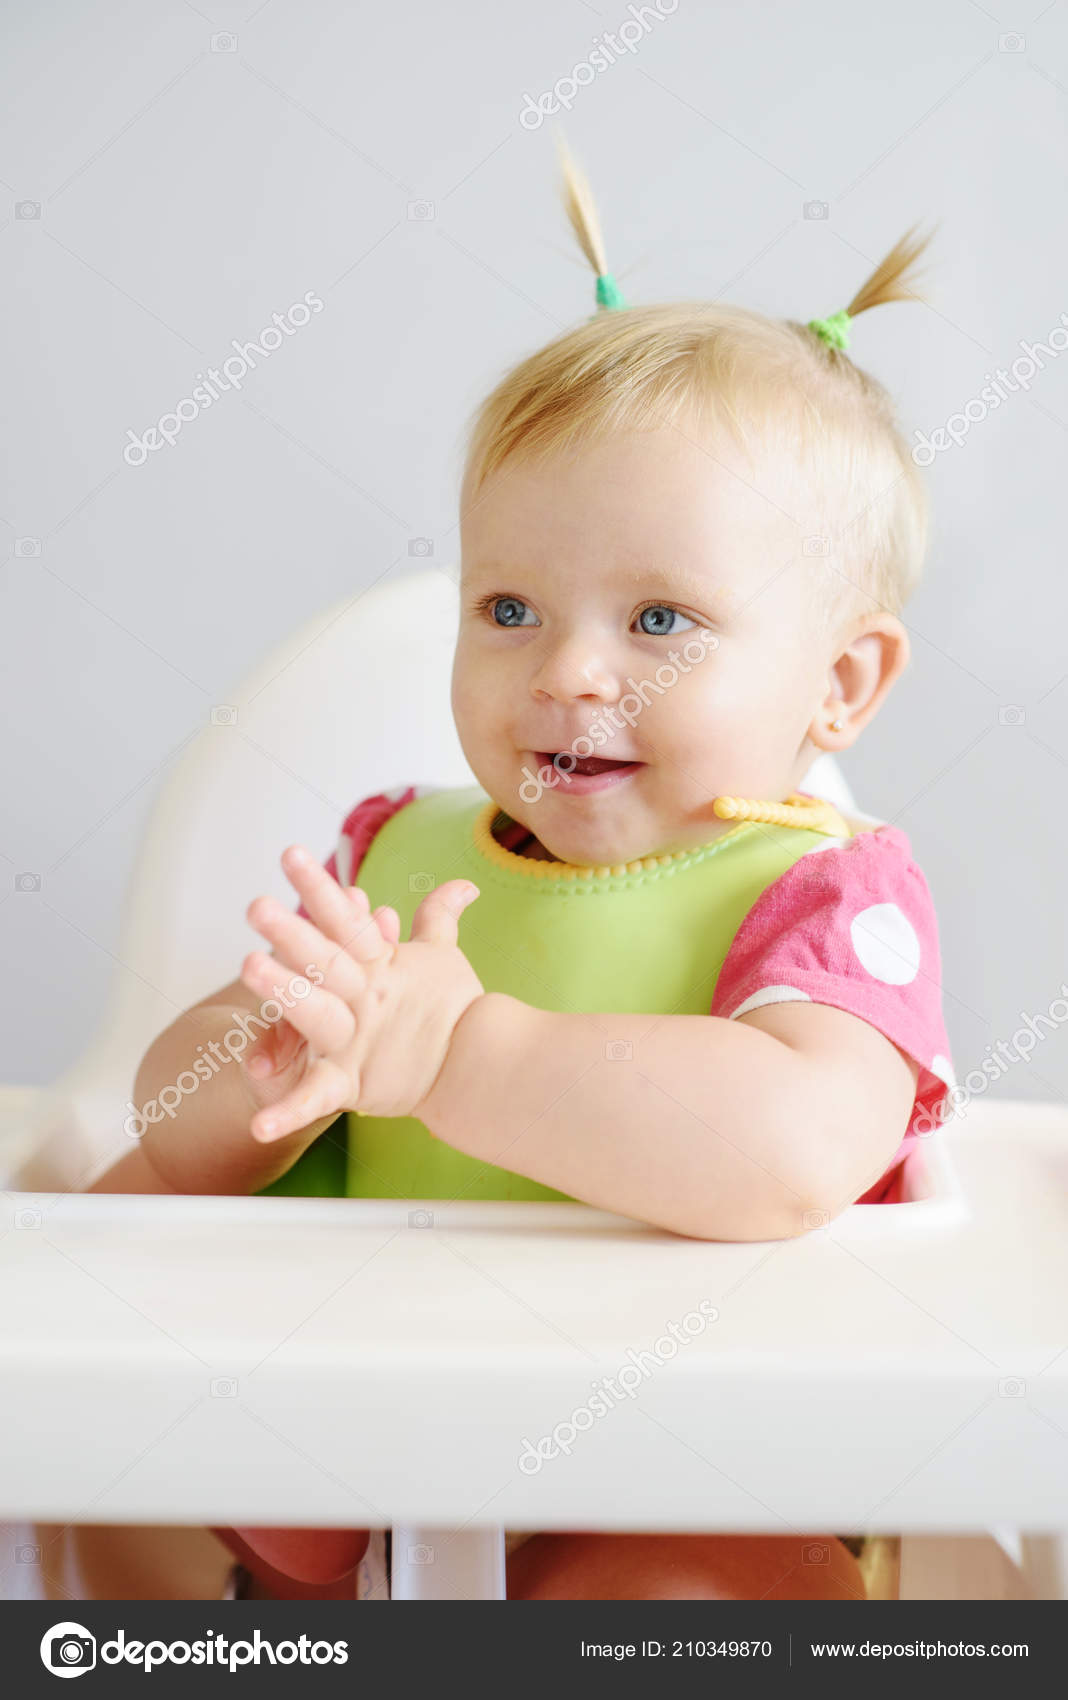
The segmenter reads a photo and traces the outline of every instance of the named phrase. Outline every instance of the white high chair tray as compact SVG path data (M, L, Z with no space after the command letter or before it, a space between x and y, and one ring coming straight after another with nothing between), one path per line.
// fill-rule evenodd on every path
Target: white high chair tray
M1068 1528L1068 1114L1053 1106L981 1101L923 1147L911 1166L914 1203L852 1207L824 1228L786 1242L711 1243L679 1238L585 1206L9 1193L8 1229L0 1245L0 1364L11 1392L0 1410L0 1508L5 1516L68 1522L716 1530L979 1530L1002 1524L1038 1531ZM519 1456L582 1408L570 1450L522 1470ZM719 1313L689 1338L682 1323L704 1301ZM614 1378L635 1361L646 1370L631 1397ZM616 1388L598 1415L593 1394L607 1376ZM670 1353L672 1322L685 1342Z

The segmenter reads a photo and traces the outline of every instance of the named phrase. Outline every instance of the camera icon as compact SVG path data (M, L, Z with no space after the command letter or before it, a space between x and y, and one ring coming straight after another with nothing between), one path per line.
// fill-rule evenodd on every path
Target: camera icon
M237 51L238 43L237 37L228 32L219 32L210 37L210 50L214 53L233 53Z
M802 1564L828 1564L830 1556L829 1547L824 1543L806 1543L802 1548Z
M433 540L425 537L415 537L409 541L407 553L411 557L424 558L434 556L434 545Z
M41 203L33 201L21 201L15 203L14 214L16 220L39 220L41 216Z
M433 1227L434 1217L433 1211L422 1208L408 1212L408 1224L410 1228L423 1229Z
M41 876L34 872L19 872L14 877L14 889L19 892L35 892L41 890Z
M604 1048L606 1060L631 1060L633 1055L633 1044L629 1041L607 1041Z
M39 1564L41 1560L41 1547L34 1545L20 1545L15 1548L15 1562L22 1564Z
M79 1673L96 1667L96 1638L80 1624L64 1623L53 1627L45 1636L41 1645L42 1662L56 1673L74 1672Z
M434 1562L434 1548L424 1545L416 1545L407 1549L407 1559L410 1564L429 1564Z
M998 51L1005 53L1023 53L1026 48L1026 42L1024 37L1014 32L1010 32L1000 36L998 40Z
M435 216L434 203L423 200L418 200L407 203L407 216L409 220L422 221L432 220Z
M423 870L409 875L408 886L410 893L428 893L434 889L435 881L433 875Z
M826 220L829 216L829 204L821 201L808 201L803 204L803 218L813 220Z
M30 537L22 537L16 539L14 543L14 555L19 558L32 558L41 556L42 548L41 539Z
M807 556L826 556L829 552L829 541L826 537L815 535L803 539L802 546L802 553Z
M999 1396L1017 1398L1026 1396L1026 1384L1023 1380L1013 1377L999 1379L998 1386Z
M826 1226L829 1220L829 1212L822 1210L808 1210L803 1213L802 1219L804 1227L808 1230L813 1230Z
M211 710L210 718L213 725L220 726L232 726L237 724L238 718L238 708L233 705L214 705Z
M228 1377L213 1378L210 1384L211 1396L232 1398L238 1396L238 1384L235 1379Z
M1024 724L1026 717L1024 708L1020 705L1008 704L998 709L998 720L1002 725L1013 726Z
M23 1207L14 1212L14 1221L17 1229L38 1229L42 1224L42 1212L34 1207Z

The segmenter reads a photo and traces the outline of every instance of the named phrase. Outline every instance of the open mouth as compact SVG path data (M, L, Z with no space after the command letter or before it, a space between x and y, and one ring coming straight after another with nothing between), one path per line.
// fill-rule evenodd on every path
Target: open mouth
M540 767L551 767L558 777L557 791L563 794L582 794L616 785L638 773L646 764L639 761L611 759L590 756L579 758L569 751L557 752L540 751L535 753Z
M610 760L605 758L591 757L580 758L567 751L561 752L537 752L541 764L555 766L560 756L564 757L562 765L556 770L563 775L574 774L586 777L596 776L605 773L638 767L645 764L633 761Z

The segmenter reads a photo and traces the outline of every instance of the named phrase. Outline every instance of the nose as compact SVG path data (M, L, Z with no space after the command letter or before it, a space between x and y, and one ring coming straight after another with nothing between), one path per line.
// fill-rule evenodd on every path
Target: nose
M609 653L609 643L593 634L574 631L553 641L549 640L539 652L530 684L532 694L539 699L566 700L572 698L592 697L599 700L614 701L620 694L618 672Z

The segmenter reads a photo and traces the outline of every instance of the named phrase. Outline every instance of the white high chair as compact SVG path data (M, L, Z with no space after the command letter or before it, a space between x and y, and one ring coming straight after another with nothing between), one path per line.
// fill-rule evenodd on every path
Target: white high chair
M153 1037L191 1002L232 979L254 939L243 912L257 891L294 902L277 856L297 838L326 855L356 798L403 783L472 785L447 704L457 605L454 572L433 568L386 578L316 618L275 648L192 742L159 795L131 883L110 1003L82 1060L51 1088L0 1090L0 1174L12 1229L0 1243L0 1274L17 1294L0 1311L0 1346L20 1392L0 1415L0 1597L218 1599L232 1560L206 1524L377 1525L294 1462L279 1474L277 1454L216 1432L175 1461L162 1444L137 1455L131 1410L153 1365L177 1398L185 1368L147 1355L133 1313L168 1319L163 1331L207 1337L220 1317L253 1360L278 1351L276 1312L262 1295L279 1274L271 1252L284 1223L291 1285L345 1253L348 1265L383 1255L374 1313L327 1324L281 1377L293 1430L313 1419L359 1425L361 1460L393 1527L393 1597L503 1597L503 1527L696 1529L875 1528L904 1531L901 1597L1067 1597L1063 1530L1068 1528L1068 1357L1064 1319L1068 1116L1049 1106L973 1103L961 1132L949 1125L910 1158L904 1204L851 1207L824 1229L774 1247L691 1242L579 1205L429 1204L441 1234L405 1234L411 1201L80 1196L130 1146L122 1130L138 1062ZM511 1480L491 1492L517 1435L529 1431L532 1372L548 1419L583 1402L595 1369L657 1334L687 1292L731 1290L748 1280L748 1306L656 1379L661 1416L577 1448L552 1481ZM665 1425L691 1426L713 1422L727 1480L745 1463L762 1481L765 1506L726 1491L724 1505L694 1504L693 1481L662 1440ZM520 1305L502 1313L462 1271L464 1263L526 1280L526 1305L567 1316L571 1342L530 1333ZM802 786L859 813L833 761L820 757ZM434 1467L414 1489L398 1466L397 1427ZM794 1463L769 1464L776 1410L788 1407ZM423 1426L398 1412L433 1374L438 1406ZM84 1259L107 1247L109 1278L86 1282ZM573 1347L586 1325L599 1342L575 1371ZM592 1272L609 1315L584 1315ZM931 1565L953 1569L953 1593L937 1596ZM604 1349L616 1290L630 1306ZM312 1308L308 1293L288 1320L295 1338ZM352 1393L364 1375L375 1379L377 1405ZM69 1456L76 1403L82 1452ZM636 1258L649 1280L634 1288ZM449 1451L431 1436L444 1423Z

